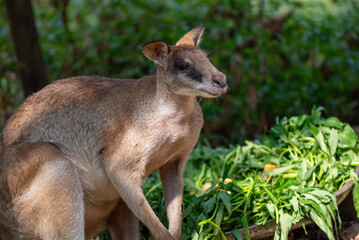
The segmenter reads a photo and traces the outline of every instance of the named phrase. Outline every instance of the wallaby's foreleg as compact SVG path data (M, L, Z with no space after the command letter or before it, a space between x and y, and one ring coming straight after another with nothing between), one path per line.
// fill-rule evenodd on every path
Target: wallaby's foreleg
M152 235L156 240L173 240L174 238L166 228L165 228L151 208L143 193L142 186L142 182L143 170L138 168L131 167L131 171L128 171L127 167L125 163L118 160L115 165L106 168L109 177L119 193L121 197L126 204L136 217L148 228ZM131 162L132 164L136 161L127 160L126 162L130 164Z
M181 236L182 211L182 198L183 190L182 175L182 171L183 166L181 161L172 161L163 166L159 169L162 185L165 202L166 205L167 215L169 222L169 229L170 233L174 236L176 240L179 240Z
M108 222L109 226L109 230L111 237L112 240L139 240L139 221L137 218L128 207L125 202L121 200L117 207L114 210L109 218Z
M11 189L17 192L13 199L12 203L13 207L12 211L17 223L18 230L26 236L33 236L23 238L19 236L17 239L23 239L62 240L66 239L71 240L85 240L84 221L84 205L82 188L76 172L71 161L66 158L56 147L48 143L28 143L12 147L14 151L7 157L17 158L19 164L9 171L8 179L11 179L12 183Z

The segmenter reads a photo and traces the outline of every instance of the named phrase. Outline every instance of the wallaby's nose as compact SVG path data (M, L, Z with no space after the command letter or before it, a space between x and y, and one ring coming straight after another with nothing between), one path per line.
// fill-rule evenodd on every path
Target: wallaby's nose
M212 83L214 87L223 88L225 88L227 85L226 76L223 74L219 75L217 75L213 76Z

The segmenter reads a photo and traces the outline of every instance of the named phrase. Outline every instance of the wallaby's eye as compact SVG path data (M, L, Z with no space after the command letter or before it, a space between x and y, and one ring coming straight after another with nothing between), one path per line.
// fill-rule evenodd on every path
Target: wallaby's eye
M178 69L181 70L186 70L190 68L191 67L187 64L185 63L181 63L183 64L178 65Z

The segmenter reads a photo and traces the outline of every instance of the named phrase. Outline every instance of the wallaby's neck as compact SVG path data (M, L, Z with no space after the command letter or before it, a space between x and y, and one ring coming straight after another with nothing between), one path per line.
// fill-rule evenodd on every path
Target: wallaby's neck
M179 110L192 111L197 103L197 100L195 96L183 95L179 95L171 91L166 80L166 76L162 68L158 67L157 67L155 75L154 74L156 89L155 87L156 95L156 99L160 99L164 101L164 103L166 103L175 107L179 108Z

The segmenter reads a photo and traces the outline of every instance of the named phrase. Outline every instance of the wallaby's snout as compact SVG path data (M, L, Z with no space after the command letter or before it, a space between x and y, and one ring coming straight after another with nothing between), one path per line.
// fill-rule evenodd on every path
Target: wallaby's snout
M219 72L215 74L213 74L212 83L214 87L221 89L222 93L222 94L226 92L227 88L227 82L226 77L223 73Z

